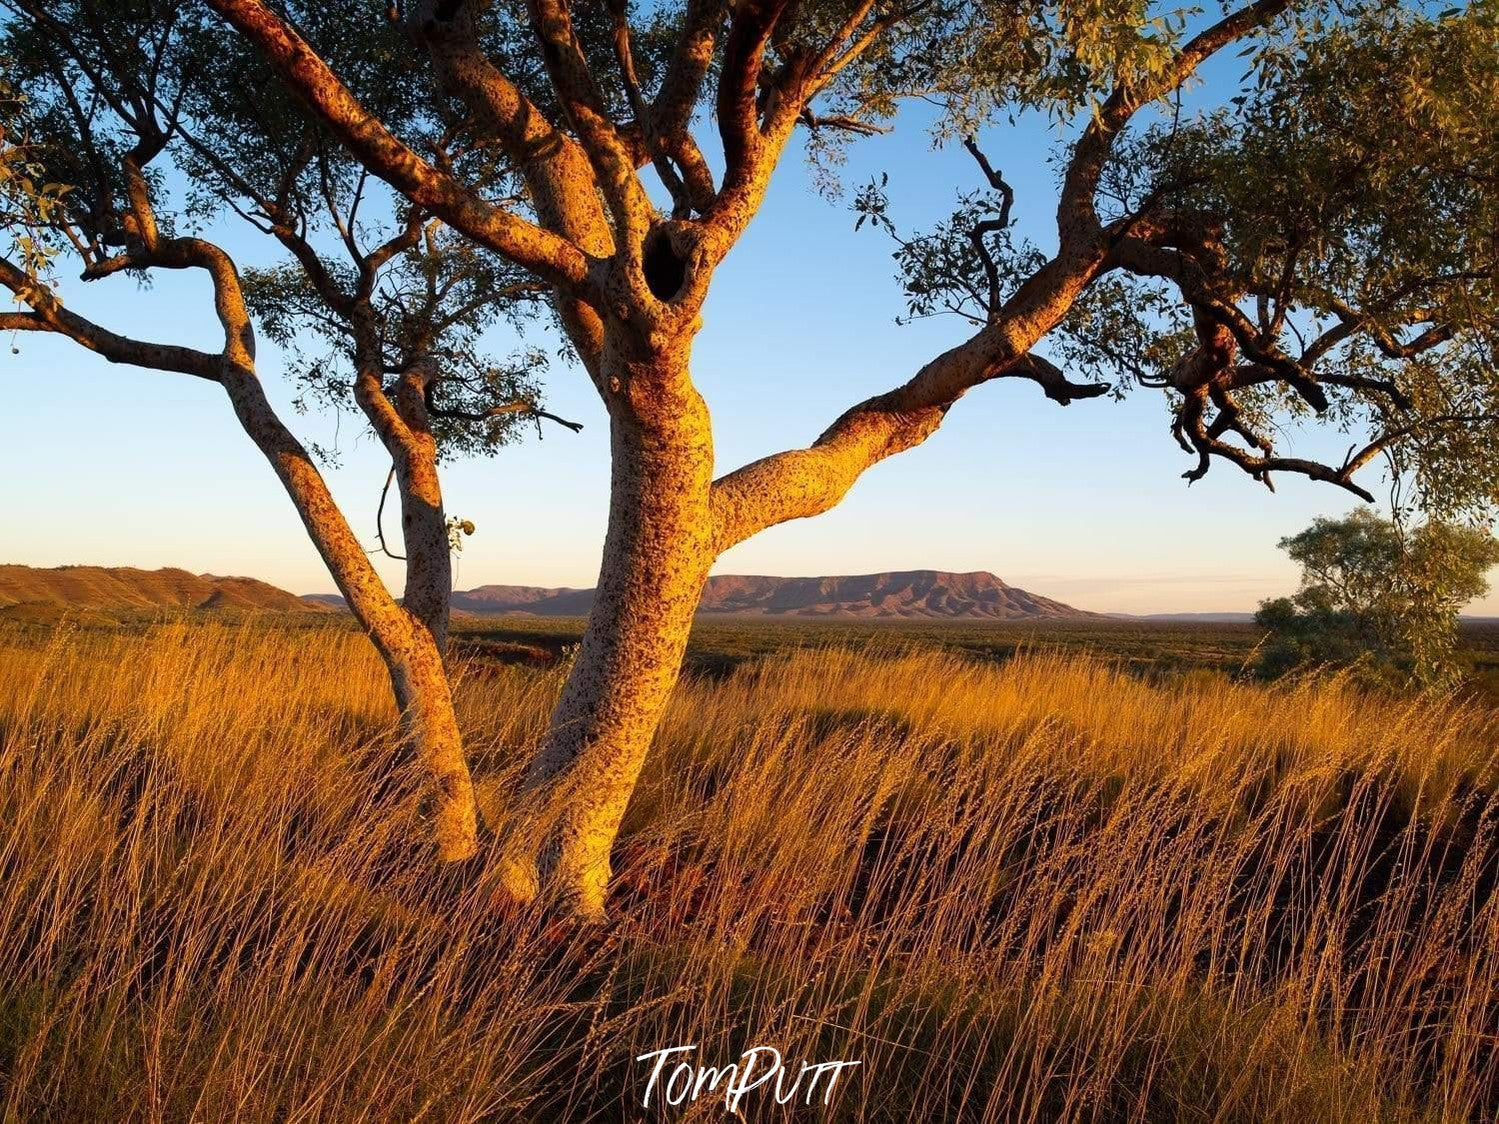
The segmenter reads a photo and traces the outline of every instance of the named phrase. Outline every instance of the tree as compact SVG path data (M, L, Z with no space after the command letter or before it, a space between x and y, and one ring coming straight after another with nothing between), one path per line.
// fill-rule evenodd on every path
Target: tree
M1307 666L1361 667L1379 681L1399 676L1425 688L1451 685L1461 676L1455 658L1459 610L1488 591L1486 572L1499 562L1499 542L1487 531L1465 525L1430 520L1408 535L1397 523L1358 509L1343 519L1318 518L1310 527L1278 544L1303 568L1300 590L1292 597L1265 601L1256 615L1256 623L1271 631L1259 665L1268 676Z
M559 319L611 417L612 497L597 599L574 666L526 783L538 811L504 843L509 889L526 898L548 883L582 916L602 912L612 842L680 665L691 619L713 559L766 527L831 509L869 466L927 440L965 392L995 379L1028 379L1061 404L1108 393L1100 378L1072 379L1037 346L1080 368L1167 393L1177 439L1195 459L1190 479L1225 461L1266 483L1296 473L1368 496L1354 473L1381 456L1400 458L1430 502L1455 508L1492 499L1495 179L1495 17L1487 4L1435 15L1381 3L1251 0L1212 17L1116 0L1084 4L974 0L692 0L656 5L529 0L524 12L479 0L409 0L392 8L391 32L424 49L442 92L422 113L435 121L460 108L465 138L508 157L527 189L516 204L423 154L411 121L387 120L340 70L327 27L367 28L363 11L318 20L319 6L287 0L208 0L364 167L452 228L549 284ZM974 331L888 392L851 406L814 442L717 474L709 410L692 381L691 349L710 282L751 220L797 128L827 147L891 124L906 100L939 105L938 137L970 137L1017 109L1043 111L1072 129L1063 150L1054 247L1011 247L1006 180L980 158L990 194L922 241L909 281L915 310L956 302ZM1268 424L1286 414L1368 431L1342 463L1326 464L1273 451ZM1241 87L1204 112L1185 112L1177 96L1205 60L1234 48L1249 68ZM641 172L649 167L670 204L663 213Z
M474 798L444 665L451 589L450 531L437 470L443 455L489 450L510 439L524 417L539 417L531 356L496 362L481 350L479 334L500 316L522 315L539 288L526 274L454 240L441 221L396 195L393 201L269 75L243 42L216 22L171 2L43 4L14 0L4 29L9 88L4 120L6 227L11 253L0 260L0 281L25 309L0 316L5 329L60 334L114 362L200 377L223 386L242 428L270 461L342 594L388 666L406 741L433 776L435 833L442 858L464 859L477 848ZM357 407L388 453L400 500L405 582L399 603L382 582L309 454L268 403L256 372L254 316L268 335L289 350L306 398ZM209 278L224 345L218 353L127 338L68 309L49 280L51 268L71 258L89 283L128 274L143 281L159 270L199 270ZM220 245L188 230L223 215L238 215L287 254L282 265L242 271ZM483 162L435 137L428 139L433 157L488 183ZM367 60L369 39L344 41L342 58L351 69ZM399 85L377 104L393 119L401 114ZM220 82L212 62L236 72L236 82Z

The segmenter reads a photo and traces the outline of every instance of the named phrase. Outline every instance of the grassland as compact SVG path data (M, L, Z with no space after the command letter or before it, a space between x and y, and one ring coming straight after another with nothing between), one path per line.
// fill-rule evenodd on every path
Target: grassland
M1020 653L1040 650L1088 652L1148 675L1207 669L1237 672L1249 662L1264 631L1247 624L1130 620L1103 618L1003 622L910 620L866 621L844 619L725 617L698 617L689 649L688 667L703 674L722 674L745 662L771 654L804 648L906 645L943 648L988 660L1003 660ZM468 651L494 658L543 652L558 654L581 637L584 619L511 617L465 617L454 624L458 640Z
M1371 698L1333 680L1261 688L1219 673L1240 656L1229 640L1190 640L1213 655L1162 670L1099 643L956 634L787 632L707 622L626 822L608 929L574 931L504 907L483 861L435 875L422 844L419 780L394 762L393 718L380 665L361 638L338 624L292 629L253 620L104 629L0 628L0 1101L5 1119L87 1121L640 1120L647 1073L636 1055L688 1042L713 1061L765 1042L795 1058L861 1060L830 1109L778 1109L769 1097L744 1105L747 1120L1492 1121L1499 1040L1499 714L1479 701ZM460 710L493 825L505 828L505 792L560 687L563 661L501 662L524 646L564 648L567 631L541 622L466 637L458 664ZM660 1119L719 1119L724 1105L705 1101Z
M1219 673L1240 678L1252 669L1266 631L1250 623L1106 618L1018 620L1013 622L923 621L866 621L837 619L724 617L700 617L695 623L687 666L702 674L722 674L747 661L787 650L833 646L856 648L902 644L941 648L997 662L1019 654L1053 652L1086 654L1149 680L1162 681L1187 673ZM464 616L454 624L458 643L470 654L488 659L543 661L556 656L580 639L584 619ZM1468 689L1499 703L1499 621L1466 621L1461 628L1460 657L1468 668Z

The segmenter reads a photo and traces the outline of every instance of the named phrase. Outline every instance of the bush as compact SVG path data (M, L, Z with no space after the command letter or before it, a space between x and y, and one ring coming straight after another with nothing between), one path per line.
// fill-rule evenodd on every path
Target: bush
M1458 613L1465 604L1488 591L1485 572L1499 561L1499 544L1485 529L1431 520L1413 532L1362 509L1342 519L1317 519L1312 526L1278 544L1303 568L1301 588L1293 597L1264 601L1254 619L1272 633L1259 662L1260 673L1268 678L1309 666L1354 668L1361 678L1381 685L1450 686L1461 676L1456 656Z

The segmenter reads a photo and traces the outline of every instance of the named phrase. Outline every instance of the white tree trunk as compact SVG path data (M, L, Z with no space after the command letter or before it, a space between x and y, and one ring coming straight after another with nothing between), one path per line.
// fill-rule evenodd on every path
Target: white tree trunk
M610 851L656 729L678 677L694 614L713 559L713 526L709 504L713 460L711 430L705 405L685 377L634 369L611 401L612 480L610 514L598 589L576 660L551 719L548 737L531 766L524 788L539 810L524 832L506 844L506 884L511 893L526 901L550 886L566 910L586 919L602 916L610 871Z
M437 448L425 406L426 384L435 372L420 369L406 374L397 390L395 404L403 425L381 435L392 458L401 504L402 535L406 559L403 604L407 611L427 628L441 653L447 653L452 586L452 557L437 461Z
M410 619L407 642L389 650L378 634L374 639L387 664L400 715L403 741L428 771L433 788L433 831L440 860L459 861L472 857L477 851L477 825L474 794L442 652L422 623Z

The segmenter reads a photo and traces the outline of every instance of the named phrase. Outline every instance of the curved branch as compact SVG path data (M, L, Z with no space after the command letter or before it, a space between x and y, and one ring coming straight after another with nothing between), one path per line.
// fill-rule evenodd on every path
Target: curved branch
M387 130L356 98L303 38L260 0L208 0L208 4L257 47L273 70L364 165L412 201L470 237L548 281L582 295L593 296L589 260L576 244L477 197L451 176L434 167Z
M1015 195L1013 188L1005 181L1001 173L996 172L972 136L964 139L964 146L978 164L990 186L1001 197L1000 210L995 218L978 223L969 233L970 242L979 256L985 272L988 288L987 310L991 315L1000 306L1001 288L998 268L985 240L989 234L1002 232L1009 228Z
M1174 422L1173 430L1183 447L1196 452L1199 459L1195 467L1182 474L1190 485L1205 476L1215 456L1234 464L1273 491L1272 473L1281 472L1302 475L1314 480L1331 483L1356 495L1367 502L1374 502L1373 495L1352 480L1354 472L1367 461L1347 462L1339 469L1308 459L1270 455L1267 443L1251 433L1248 439L1265 450L1265 455L1257 455L1221 440L1221 434L1231 427L1244 434L1232 421L1220 426L1217 419L1210 427L1205 420L1205 406L1211 396L1208 386L1203 386L1186 396Z
M1135 87L1121 82L1098 109L1075 146L1065 172L1057 212L1058 234L1064 246L1095 240L1100 230L1095 198L1099 182L1116 140L1139 108L1180 88L1207 58L1277 17L1288 8L1293 0L1255 0L1219 20L1189 41L1165 68L1148 82Z
M222 381L223 356L180 346L141 341L115 333L65 308L46 287L30 279L25 272L7 259L0 259L0 283L33 310L28 313L9 313L0 318L3 329L56 332L98 354L110 362L190 375L214 382Z
M1007 335L991 324L969 340L931 361L903 386L860 403L840 416L810 447L780 452L746 465L714 481L712 492L716 549L720 552L775 524L824 512L837 504L867 468L921 443L939 427L948 410L966 391L983 382L1005 377L1026 378L1039 384L1049 398L1063 404L1108 393L1108 385L1070 382L1057 366L1034 354L1006 355Z
M1065 407L1074 401L1095 398L1109 393L1112 388L1110 384L1094 382L1080 383L1069 380L1060 368L1035 353L1028 353L1015 360L999 377L1012 377L1025 378L1035 382L1041 387L1046 397Z
M407 561L407 556L403 554L397 554L389 549L383 529L383 513L391 486L396 474L396 470L393 465L388 472L385 482L382 487L377 508L376 530L380 549L386 556L396 560Z
M761 140L758 97L764 55L777 22L788 6L788 0L747 0L734 6L733 16L725 45L723 61L718 83L716 112L726 166L725 184L750 176L750 165L756 162Z

